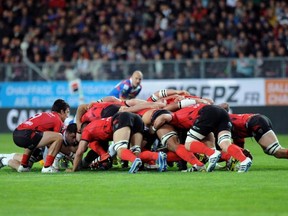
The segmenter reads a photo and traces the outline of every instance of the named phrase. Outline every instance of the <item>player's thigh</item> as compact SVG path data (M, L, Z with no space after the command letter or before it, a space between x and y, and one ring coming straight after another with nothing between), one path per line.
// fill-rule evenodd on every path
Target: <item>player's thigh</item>
M49 146L50 145L54 142L56 141L61 142L59 141L63 140L61 133L54 132L50 131L45 131L44 133L43 131L43 136L39 143L38 142L37 148L45 146Z

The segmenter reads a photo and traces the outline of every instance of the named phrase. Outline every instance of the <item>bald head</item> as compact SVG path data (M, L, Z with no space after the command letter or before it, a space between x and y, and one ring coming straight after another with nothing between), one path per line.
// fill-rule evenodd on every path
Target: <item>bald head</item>
M143 78L143 75L141 71L137 70L135 71L134 71L131 77L132 81L132 84L134 88L135 88L140 85Z

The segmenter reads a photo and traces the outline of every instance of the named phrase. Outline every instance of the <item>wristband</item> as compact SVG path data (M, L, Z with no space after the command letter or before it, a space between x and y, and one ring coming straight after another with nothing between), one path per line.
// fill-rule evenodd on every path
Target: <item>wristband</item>
M184 108L188 106L196 104L196 100L192 99L184 99L178 102L178 107L181 108L179 109Z
M164 89L159 91L159 96L160 98L169 96L167 94L167 89Z
M151 99L153 99L151 100L155 102L156 101L159 99L155 94L152 94Z

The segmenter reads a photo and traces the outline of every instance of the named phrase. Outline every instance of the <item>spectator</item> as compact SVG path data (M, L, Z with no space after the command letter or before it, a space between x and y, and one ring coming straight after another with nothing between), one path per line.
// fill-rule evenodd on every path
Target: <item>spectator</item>
M254 72L253 70L253 66L254 66L253 62L251 58L245 57L243 52L239 52L239 55L237 60L236 61L236 76L239 77L243 78L252 77Z
M153 60L158 53L163 60L165 55L170 55L166 59L173 60L182 55L181 59L192 58L195 54L201 58L213 58L210 50L216 43L219 48L219 58L236 57L237 52L243 52L245 57L252 55L256 56L256 51L251 44L258 44L263 57L274 56L287 56L288 32L288 5L285 0L273 1L239 1L232 0L210 1L188 1L184 0L174 1L157 1L152 3L148 1L80 1L74 0L44 1L31 0L27 1L1 1L0 5L2 9L0 23L0 47L1 51L0 62L12 63L16 59L21 62L20 47L21 42L25 40L29 43L28 56L32 62L36 46L43 62L50 56L57 62L62 59L66 62L76 60L73 53L81 53L83 49L95 50L83 58L89 62L93 59L94 51L99 53L97 59L114 60Z

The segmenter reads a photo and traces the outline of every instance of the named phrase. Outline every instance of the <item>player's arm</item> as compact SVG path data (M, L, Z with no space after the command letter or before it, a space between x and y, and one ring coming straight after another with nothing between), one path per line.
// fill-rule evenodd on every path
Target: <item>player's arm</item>
M165 98L169 96L178 95L190 95L189 92L188 92L184 90L167 89L162 89L162 90L157 91L151 95L151 97L152 101L156 101L162 98Z
M163 114L159 116L158 116L153 123L152 128L151 126L152 132L156 132L159 128L165 124L170 122L172 119L172 115L170 114Z
M180 97L175 98L174 102L169 104L164 107L164 109L171 111L173 111L173 112L186 107L197 104L210 104L210 101L208 101L205 99L198 97L194 96L196 97L183 98L182 96L178 96Z
M128 107L137 105L138 104L143 103L147 103L147 101L140 99L139 99L133 98L135 99L130 99L125 101L125 103Z
M127 100L128 93L131 89L132 87L127 84L124 83L121 87L120 85L119 95L119 99L125 101L123 100Z
M73 162L73 166L72 171L73 172L77 171L80 164L82 160L83 155L87 149L88 143L86 140L81 140L79 143Z
M88 108L89 105L87 104L81 104L83 105L79 105L76 112L76 119L77 131L80 131L81 129L81 122L82 124L81 120L82 116L87 112Z
M110 102L117 103L121 103L121 100L120 99L115 97L116 96L108 96L104 97L96 102Z
M88 106L88 108L92 107L95 103L108 102L117 103L121 103L122 101L121 99L117 98L114 96L107 96L105 97L104 97L96 101L92 101Z
M166 104L161 102L144 102L146 103L141 103L134 106L128 107L123 106L118 110L121 112L137 112L144 109L159 109L163 108Z

